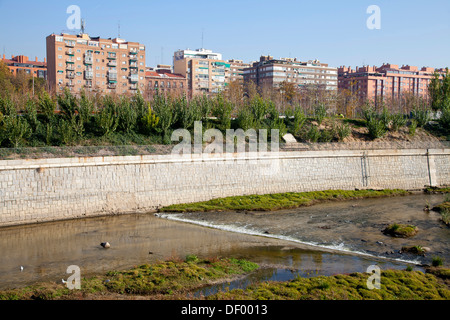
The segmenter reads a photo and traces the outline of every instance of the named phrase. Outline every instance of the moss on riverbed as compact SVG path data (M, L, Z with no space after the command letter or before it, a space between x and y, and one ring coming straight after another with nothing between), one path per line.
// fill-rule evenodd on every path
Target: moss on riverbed
M181 204L164 207L159 210L161 212L200 212L223 211L231 210L236 211L240 211L244 210L251 211L272 211L295 208L303 206L309 206L321 202L328 201L351 200L366 198L372 198L398 196L403 196L410 193L404 190L395 189L391 190L331 190L311 192L291 193L285 193L261 195L238 196L216 199L210 201L187 204Z
M231 277L247 273L259 268L257 264L248 261L231 258L218 259L214 258L201 260L194 256L188 256L186 260L174 259L149 265L149 264L138 266L129 270L108 272L104 275L81 279L81 290L70 290L63 284L50 283L38 284L28 287L0 292L0 299L5 300L55 300L68 299L72 300L85 299L126 299L135 296L143 296L150 298L166 299L183 294L209 284L214 281L225 280Z
M48 283L37 284L29 287L0 292L0 299L7 300L101 300L170 299L193 300L192 293L206 285L228 281L233 277L249 273L260 267L251 261L229 258L199 259L194 256L189 256L184 261L177 259L140 266L124 271L112 271L100 276L82 279L81 290L68 290L64 284ZM245 289L237 289L218 293L205 298L212 300L246 299L299 300L338 300L359 299L363 300L374 299L399 300L419 299L428 300L450 299L449 281L450 277L450 270L442 268L430 268L426 274L419 271L386 270L381 273L381 289L369 290L367 286L368 273L355 273L347 275L323 276L312 278L297 278L291 281L283 282L262 282L253 284Z
M414 271L385 270L381 274L381 288L370 290L367 285L367 281L370 275L366 273L355 273L348 275L323 276L312 278L298 278L292 281L286 282L266 282L250 286L246 290L239 289L218 293L207 298L213 300L326 300L450 300L450 291L448 285L445 280L438 277L442 274L436 271L436 275ZM448 276L448 269L442 272L443 276Z

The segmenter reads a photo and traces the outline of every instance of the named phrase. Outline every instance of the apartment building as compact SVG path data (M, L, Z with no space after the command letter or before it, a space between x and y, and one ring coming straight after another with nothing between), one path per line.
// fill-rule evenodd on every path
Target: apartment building
M7 59L4 54L2 59L1 57L0 60L4 61L13 75L16 75L23 71L26 74L31 75L36 78L47 79L47 65L46 58L44 58L44 62L38 60L37 56L34 61L30 60L29 61L29 57L23 55L15 56L11 56L11 59Z
M144 91L146 82L145 75L145 46L137 42L128 42L122 39L103 39L99 37L91 37L87 34L74 35L66 34L57 35L53 34L47 37L47 47L48 79L50 88L59 92L67 88L75 93L84 90L102 93L133 94L138 90Z
M339 90L348 90L362 99L376 100L383 99L388 97L399 98L405 93L409 93L421 98L428 99L428 86L436 69L424 67L419 70L419 67L406 65L399 67L399 65L388 64L384 63L381 67L371 66L358 67L354 70L345 66L338 68L339 86ZM438 72L445 72L445 69L439 69Z
M146 92L148 97L150 97L157 92L160 93L166 93L170 95L176 95L180 94L187 93L187 81L185 77L179 74L175 74L170 71L172 70L165 68L168 66L158 66L155 70L151 70L148 68L146 72Z
M279 88L282 82L292 83L298 89L304 88L308 86L318 86L326 90L330 90L337 91L338 85L338 75L337 68L331 67L317 60L311 60L307 62L298 61L297 58L285 58L275 59L271 56L261 56L259 62L254 62L252 66L244 69L244 82L253 81L260 87L269 88Z
M180 50L174 53L174 73L180 74L187 79L188 92L192 95L207 93L217 93L225 89L229 82L228 81L226 76L229 72L230 68L230 63L224 61L221 54L215 53L210 50L203 49L191 50Z
M232 59L227 61L230 65L230 68L228 73L226 76L228 81L226 82L230 83L233 82L237 82L243 84L244 82L244 69L248 68L252 66L250 63L245 63L241 60Z

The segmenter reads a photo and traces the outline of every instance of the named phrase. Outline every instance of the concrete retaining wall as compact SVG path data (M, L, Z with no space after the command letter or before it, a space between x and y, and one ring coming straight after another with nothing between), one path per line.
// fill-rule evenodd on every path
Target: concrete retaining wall
M372 150L287 152L278 154L247 154L244 158L233 155L198 156L181 159L168 155L162 156L145 156L16 160L0 161L0 226L4 226L112 214L149 211L171 204L202 201L220 197L239 195L311 191L331 189L377 189L396 188L412 190L422 189L426 186L441 186L450 185L450 149L431 149L427 150Z

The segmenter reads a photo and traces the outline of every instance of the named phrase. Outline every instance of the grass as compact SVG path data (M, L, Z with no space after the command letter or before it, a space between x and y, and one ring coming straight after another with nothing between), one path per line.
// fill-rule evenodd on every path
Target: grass
M312 278L297 278L288 282L265 282L249 286L246 290L238 289L218 293L207 298L211 300L450 300L450 291L448 287L443 281L443 277L448 275L448 269L445 270L441 279L441 273L437 272L433 274L419 271L387 270L381 273L381 289L368 290L367 281L370 275L366 273L355 273L348 275L323 276Z
M418 232L418 228L414 225L410 225L400 224L395 223L390 225L384 229L383 233L396 237L400 237L404 238L413 236L414 235Z
M124 271L111 271L101 276L81 279L81 290L70 290L63 284L49 283L36 285L24 288L0 292L0 300L50 300L96 298L118 295L143 295L149 297L155 297L162 299L179 295L206 285L213 281L230 278L232 276L248 273L260 267L253 262L231 258L224 258L200 259L193 255L188 255L185 260L176 259L150 264L143 265Z
M416 246L406 247L402 247L401 251L415 254L419 255L423 255L427 252L426 251L423 247L419 245L414 245Z
M86 299L93 300L154 299L159 300L168 299L193 300L192 293L207 285L229 281L232 276L247 274L260 267L251 261L229 258L221 258L201 259L194 255L188 255L185 260L174 258L164 261L138 266L128 270L107 272L103 275L82 279L81 290L68 290L64 284L43 283L19 289L0 291L0 300L79 300ZM254 283L246 288L223 291L208 297L200 297L196 299L223 300L368 300L450 300L449 282L450 270L435 266L427 269L426 273L410 269L404 270L386 270L381 273L381 289L369 291L367 284L370 274L363 273L305 278L298 277L291 281L281 282L265 281ZM439 265L443 265L441 259Z
M429 187L425 189L425 192L428 193L432 194L439 193L443 194L448 193L450 193L450 187L445 187L441 188L435 187Z
M393 190L334 190L294 193L285 193L261 195L237 196L233 197L221 198L199 203L183 204L173 205L161 208L159 212L201 212L224 211L240 211L244 210L253 211L272 211L295 208L303 206L309 206L321 202L328 201L351 200L366 198L386 197L395 196L401 196L409 194L407 191L395 189Z

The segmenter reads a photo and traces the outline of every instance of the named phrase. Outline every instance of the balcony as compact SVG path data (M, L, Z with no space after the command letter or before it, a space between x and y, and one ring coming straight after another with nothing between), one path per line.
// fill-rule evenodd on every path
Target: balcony
M107 87L109 88L107 89L116 89L117 88L117 84L115 83L109 83Z
M74 64L75 62L76 61L72 58L68 58L67 60L66 58L66 63L70 64Z
M75 66L72 64L67 64L66 66L66 70L69 71L75 71Z
M85 71L85 78L86 80L90 80L93 79L93 71Z
M76 85L74 83L70 81L71 82L67 82L66 85L66 86L70 87L74 87Z
M138 59L137 55L131 54L130 53L129 59L130 57L130 61L138 61Z
M133 90L137 90L138 89L138 85L136 84L132 84L131 86L130 84L130 89Z
M75 47L76 43L75 41L67 41L65 42L66 46L67 47L71 47L71 48Z
M117 65L117 61L116 60L113 60L109 61L107 65L110 67L116 67Z
M109 53L107 59L114 60L116 60L117 57L115 53L113 54Z
M130 51L130 55L137 55L139 51L137 48L131 48Z
M89 55L86 55L84 59L84 63L90 65L92 65L93 61L93 57Z
M75 54L75 52L71 50L67 50L66 53L66 55L71 56L73 57Z
M130 67L131 68L138 69L138 64L135 62L130 62L129 68Z
M139 80L139 78L137 74L131 74L129 78L131 83L137 83Z
M108 80L111 81L117 81L117 71L109 71L108 74Z
M69 72L66 74L66 78L70 79L74 79L75 77L75 73L73 72Z

